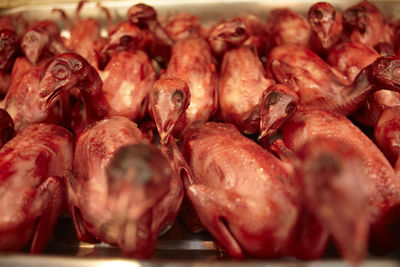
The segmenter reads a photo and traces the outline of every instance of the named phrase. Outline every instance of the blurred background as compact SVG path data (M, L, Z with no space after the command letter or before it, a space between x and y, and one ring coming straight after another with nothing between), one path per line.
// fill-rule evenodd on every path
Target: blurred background
M0 0L0 8L5 8L16 7L28 4L52 4L56 2L62 2L69 3L80 2L76 0L64 0L60 1L48 0Z
M206 0L148 0L132 0L128 2L130 2L133 4L140 2L150 3L156 5L174 3L172 4L181 3L194 3L198 4L214 2L221 3L242 2L265 3L269 5L283 6L292 5L292 4L297 5L300 3L313 3L318 1L306 0L282 0L278 1L274 0L263 0L259 1L249 0L218 0L214 1ZM43 5L47 4L76 3L81 0L0 0L0 8L8 8L21 6L26 5ZM334 3L338 5L346 4L347 7L349 3L358 2L354 0L328 0L329 2ZM106 5L111 2L127 2L127 0L88 0L91 2L100 2ZM399 2L399 0L369 0L375 2Z

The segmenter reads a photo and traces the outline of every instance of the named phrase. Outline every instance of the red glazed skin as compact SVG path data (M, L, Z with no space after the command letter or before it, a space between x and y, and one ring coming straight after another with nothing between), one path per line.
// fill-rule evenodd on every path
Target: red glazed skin
M77 89L84 106L84 116L80 115L79 105L74 106L79 110L74 114L70 111L72 119L70 123L76 134L78 134L90 125L104 118L112 116L114 113L106 99L102 88L103 83L96 69L92 66L81 56L75 53L66 53L55 57L49 62L41 74L39 86L41 102L40 106L44 111L53 107L55 102L60 98L70 95L75 95Z
M225 53L222 64L219 82L219 107L223 121L233 123L241 131L247 134L255 133L259 131L260 119L260 112L259 103L263 93L266 89L275 83L274 80L265 78L265 72L260 60L254 52L248 47L233 49Z
M391 163L391 164L396 166L396 170L398 173L400 165L397 163L399 156L400 152L399 148L400 142L400 121L398 117L400 110L400 106L390 107L385 109L382 113L374 129L374 134L376 143Z
M327 63L338 70L346 76L349 80L349 81L353 82L360 71L366 67L374 62L380 55L372 48L362 43L356 42L345 42L339 44L331 49L327 58Z
M301 103L312 103L315 99L326 98L320 94L330 94L335 91L340 90L344 85L349 83L346 77L338 71L330 66L312 51L302 46L294 45L282 45L272 50L268 56L267 71L272 74L276 81L284 84L291 88L301 96ZM317 90L321 92L314 92Z
M22 50L26 56L33 65L36 65L44 54L49 53L52 55L56 55L67 52L63 42L60 36L60 30L55 22L48 20L44 20L33 24L27 29L22 38L21 45Z
M330 50L339 40L341 36L343 28L342 14L336 10L330 3L324 2L318 2L310 7L307 15L307 19L313 32L310 42L311 42L310 46L318 48L320 46L325 50Z
M327 61L330 65L336 68L344 74L345 74L350 81L356 80L355 79L362 69L373 63L380 55L373 49L365 44L354 42L345 42L347 43L342 43L334 47L330 52ZM400 95L399 93L386 90L379 90L368 97L365 103L355 112L354 117L357 121L370 126L375 126L382 112L388 107L398 106L400 103Z
M0 208L1 217L0 226L0 251L14 251L22 249L32 241L30 248L30 253L40 253L51 238L57 219L64 204L64 179L67 173L72 167L73 140L71 134L65 129L59 126L48 124L36 124L25 128L21 131L0 150L0 164L1 168L0 177L0 193L1 197Z
M331 49L326 61L345 75L351 81L353 82L362 69L373 63L381 55L372 48L362 43L356 42L346 42L338 45ZM370 126L374 126L377 122L383 110L387 107L398 105L400 100L398 93L385 90L379 90L367 98L366 102L355 112L354 117L357 121Z
M106 40L101 37L100 32L100 24L95 20L90 18L87 19L75 21L72 27L70 32L71 36L66 42L66 46L69 50L79 54L83 56L91 65L97 67L98 63L98 56L102 48L105 44Z
M361 159L359 152L340 139L336 139L332 136L319 136L315 138L310 138L298 152L300 162L297 166L296 172L302 184L306 207L320 222L323 226L332 236L344 259L354 263L362 261L366 255L369 231L369 225L371 218L371 210L367 208L368 204L368 196L364 180L366 175L365 166Z
M183 179L191 179L192 174L186 161L183 157L173 137L170 135L166 144L161 147L161 149L164 155L168 160L170 164L172 172L172 176L170 181L169 192L153 210L153 219L152 228L154 232L162 234L168 231L174 223L181 209L181 205L183 200L184 194Z
M251 140L246 138L231 124L209 122L190 129L185 136L183 146L183 154L193 172L193 181L188 181L186 189L187 194L199 216L200 220L205 227L228 254L235 258L242 258L246 254L262 258L273 258L281 255L290 238L290 234L298 215L298 202L296 190L292 185L291 168Z
M2 108L8 112L14 121L15 130L18 131L34 123L47 122L58 124L62 123L60 114L53 106L47 110L43 110L41 107L42 100L40 96L39 87L39 81L41 73L47 61L45 60L41 61L37 66L33 66L26 58L19 57L14 64L10 82L10 86L4 99L1 103Z
M266 22L265 27L267 35L267 47L269 51L275 47L282 45L289 44L304 46L308 46L310 39L312 31L310 25L304 17L297 13L287 8L282 9L275 9L268 13Z
M374 99L373 103L368 102L368 104L371 104L371 110L373 111L377 109L379 111L372 114L376 114L375 116L371 115L371 117L375 119L376 122L378 118L379 118L382 112L387 108L396 107L396 106L400 106L400 93L386 90L380 90L373 95Z
M283 143L282 139L277 139L270 144L270 140L263 139L262 144L265 148L274 153L283 161L293 168L294 172L294 178L292 186L294 186L299 194L298 200L296 203L299 209L299 214L295 224L291 232L291 238L284 250L284 255L304 260L312 260L322 258L325 252L331 232L323 225L315 212L315 208L310 206L307 202L307 197L305 194L305 188L301 172L302 172L301 168L303 165L298 156Z
M124 116L133 120L139 120L144 116L147 110L148 95L149 95L157 76L156 72L147 55L143 51L137 50L135 51L130 51L116 52L111 58L104 71L100 72L100 76L103 81L103 89L105 98L110 107L115 115Z
M41 78L40 85L40 94L44 108L51 107L57 98L65 94L75 95L75 90L79 90L81 99L85 108L86 117L82 120L82 115L72 116L73 129L78 133L83 129L95 122L107 117L116 115L121 116L125 116L131 119L140 119L144 114L147 109L147 97L154 81L156 78L156 74L155 70L146 54L140 51L134 52L120 52L115 55L104 71L101 78L95 68L88 63L84 58L75 53L66 53L54 58L46 67ZM80 119L83 123L78 123ZM77 125L80 127L73 127Z
M142 29L136 25L132 24L128 21L121 21L112 26L109 30L108 33L109 38L105 44L102 48L98 60L99 68L103 70L115 52L124 51L128 51L143 50L147 52L149 51L151 45L154 41L154 37L150 31L146 28Z
M259 17L249 14L243 14L229 20L221 22L208 31L208 41L214 54L219 57L222 57L228 50L245 46L256 50L258 54L263 55L265 51L265 46L267 41L267 37L264 25Z
M395 189L400 187L400 181L398 181L390 164L374 143L346 118L342 115L320 110L311 109L299 109L293 117L283 126L282 131L283 140L287 147L297 153L304 144L309 140L320 136L325 137L331 136L341 140L344 143L348 144L360 153L360 156L365 166L367 175L365 182L369 184L370 198L370 205L377 207L383 211L392 206L400 200L400 190Z
M391 246L396 238L396 233L388 226L394 221L386 221L385 216L395 210L400 201L400 183L393 168L385 157L375 144L345 117L342 115L315 109L305 109L297 111L295 115L283 126L282 131L283 140L288 147L296 153L300 152L303 145L312 139L321 137L332 138L343 143L357 153L365 170L366 175L362 177L366 189L371 217L371 237L376 248L383 246Z
M87 18L83 19L79 18L79 14L87 1L83 0L78 3L74 18L70 27L70 38L64 41L67 48L71 51L81 55L93 66L97 68L99 57L100 51L107 41L101 37L100 29L101 27L98 21L92 18ZM71 24L68 20L65 13L61 10L56 10L61 12L66 21L67 26ZM111 19L107 16L107 23ZM106 9L106 15L109 15L107 11Z
M275 48L270 52L268 63L268 69L277 81L291 88L297 92L300 98L300 104L304 106L310 106L343 114L349 115L359 108L369 95L383 88L394 91L399 92L398 80L400 82L400 77L397 71L400 65L400 57L396 56L384 56L380 57L359 73L353 83L349 84L349 81L335 69L330 66L312 51L300 46L286 45Z
M190 103L187 109L179 119L174 128L173 135L178 138L182 136L188 128L196 123L204 123L217 111L217 75L215 66L212 59L210 48L205 40L201 38L189 38L178 41L173 45L171 58L167 69L166 74L180 79L187 83L190 91Z
M182 179L191 179L191 173L188 166L179 149L171 133L176 123L188 107L190 99L190 92L186 83L182 80L164 74L159 80L155 82L150 96L149 111L156 125L160 138L161 148L163 153L169 161L173 173L171 181L169 194L154 208L154 215L153 228L159 228L158 232L163 232L170 228L174 222L181 207L184 194L183 183Z
M183 179L190 179L191 175L189 168L178 147L171 133L176 123L188 107L190 99L190 92L188 86L183 80L173 77L164 74L159 80L155 82L152 91L150 95L149 112L153 118L155 124L160 137L161 148L163 153L169 161L173 173L171 181L169 194L154 209L154 217L153 228L160 228L159 232L163 232L170 228L174 222L178 214L184 196Z
M149 111L155 123L160 139L161 144L166 145L176 124L187 109L189 105L191 96L188 85L182 80L178 78L166 75L164 75L154 83L149 102Z
M179 12L174 14L169 15L163 22L163 26L166 32L171 39L175 42L179 40L191 37L202 37L204 29L202 27L201 22L198 16L189 13L183 12Z
M130 23L135 25L139 27L140 29L149 30L152 36L152 41L150 45L148 50L152 57L159 57L161 62L165 64L169 61L169 59L173 42L168 35L165 30L162 26L158 19L156 10L151 6L141 3L131 6L127 12L127 16Z
M296 111L300 100L297 94L291 89L281 84L276 84L271 86L266 90L262 94L259 105L260 107L260 131L259 140L266 136L270 136L274 134L279 130L283 123L291 117Z
M154 35L157 39L165 45L171 45L172 41L169 38L164 29L159 22L157 17L157 13L153 7L142 3L131 6L127 12L127 15L130 22L142 28L148 28Z
M394 41L393 32L392 28L386 23L384 18L382 14L376 6L372 3L368 1L362 1L355 5L350 7L343 12L344 20L344 28L346 32L346 38L353 42L360 42L369 46L374 47L380 43L388 43L393 45Z
M359 122L365 125L370 126L376 126L383 112L388 108L400 106L400 93L387 90L380 90L368 97L368 98L358 111L353 114L353 117Z
M75 145L74 172L67 181L70 212L79 240L93 242L97 239L120 247L127 256L143 258L150 257L153 252L158 231L162 225L163 221L157 221L154 225L153 217L159 214L154 212L154 208L168 193L172 172L168 161L159 150L149 144L135 124L127 118L115 116L109 119L102 120L86 130L79 137Z

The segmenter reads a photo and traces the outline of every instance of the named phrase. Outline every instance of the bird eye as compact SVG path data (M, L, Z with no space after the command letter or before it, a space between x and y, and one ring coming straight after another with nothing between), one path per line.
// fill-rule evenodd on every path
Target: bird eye
M392 73L393 77L398 78L400 77L400 67L394 67L392 71Z
M72 60L71 64L74 72L79 72L82 68L82 63L80 61L76 60Z
M128 46L131 42L132 41L132 37L127 35L123 35L125 36L120 37L120 45L123 46Z
M366 13L367 13L365 9L361 7L357 7L355 8L348 10L350 11L345 12L345 20L349 23L354 27L355 27L359 30L361 34L364 34L366 30L366 18L367 20Z
M241 27L237 27L235 30L235 34L237 35L241 35L245 34L246 30L245 32L245 28Z
M182 91L180 90L175 90L173 93L171 98L173 103L178 106L181 106L183 104L184 100L184 95Z
M323 14L321 10L314 10L314 12L312 14L314 21L315 22L319 22L319 19L320 21L323 17Z
M280 97L279 93L275 92L270 92L272 93L269 93L265 99L265 105L263 105L267 108L270 108L268 107L275 104L279 102Z
M295 112L296 106L295 102L290 102L286 107L285 111L287 115L289 115L293 114L294 110Z
M69 76L69 72L65 65L58 65L54 67L53 72L54 76L59 80L64 80Z
M30 43L34 42L38 42L39 40L39 34L35 31L31 31L27 33L24 37L24 42Z

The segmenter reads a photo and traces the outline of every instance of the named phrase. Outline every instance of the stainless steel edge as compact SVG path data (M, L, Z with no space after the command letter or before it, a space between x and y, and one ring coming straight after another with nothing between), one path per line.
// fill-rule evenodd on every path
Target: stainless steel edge
M231 17L243 12L249 12L264 17L269 10L280 7L289 7L296 11L305 13L311 5L317 1L305 0L283 0L279 1L267 0L266 1L260 0L256 1L252 0L222 0L218 1L206 0L164 0L152 0L134 1L119 0L115 1L99 1L101 5L110 9L117 20L125 16L127 9L132 5L139 2L146 3L155 7L161 16L170 12L187 11L199 15L205 21L216 20ZM52 14L51 10L54 8L61 8L65 10L67 14L72 15L75 11L78 0L65 0L67 2L50 0L38 0L34 1L24 0L10 0L10 3L18 3L9 8L4 8L8 4L1 4L1 0L0 1L0 15L22 12L29 18L34 19L43 19L46 17L56 19L60 18L56 15ZM400 11L400 4L398 0L372 0L385 14L397 16ZM81 13L82 17L89 16L99 18L104 16L97 7L97 1L91 1L85 5ZM329 2L339 9L343 9L360 1L354 0L334 0Z
M192 261L183 262L181 261L145 261L124 259L120 258L114 259L108 259L100 258L92 259L75 257L43 256L37 256L14 255L2 258L0 262L0 266L9 266L18 267L22 266L35 267L48 267L52 266L61 267L75 266L88 267L153 267L161 266L168 267L204 267L208 266L213 267L238 267L243 266L258 267L262 267L266 266L271 267L293 267L298 266L303 267L316 267L320 266L339 267L351 266L350 264L337 260L324 261L320 260L311 262L266 261L235 261L237 262L227 261L212 262ZM365 267L395 267L399 266L399 263L391 260L369 260L356 266Z

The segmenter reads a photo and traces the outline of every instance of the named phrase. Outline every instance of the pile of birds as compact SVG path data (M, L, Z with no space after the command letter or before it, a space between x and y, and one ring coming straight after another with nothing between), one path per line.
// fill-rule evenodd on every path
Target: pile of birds
M28 21L21 13L0 17L0 203L0 251L17 251L29 246L32 253L42 252L52 235L58 216L67 208L80 241L103 242L118 246L128 257L151 258L158 236L169 230L179 214L191 231L207 230L226 253L236 259L251 257L267 259L288 256L307 260L321 258L329 240L333 239L344 260L361 262L368 252L384 255L400 246L400 148L400 22L383 15L372 2L363 1L342 11L325 2L313 4L305 17L285 7L267 12L265 21L252 14L241 14L231 19L205 24L194 14L180 12L159 18L154 7L141 3L131 6L123 20L113 24L108 9L102 8L108 18L108 37L101 37L99 22L92 18L79 18L84 3L79 4L71 22L62 9L57 11L70 32L69 38L61 37L58 23L52 20Z

